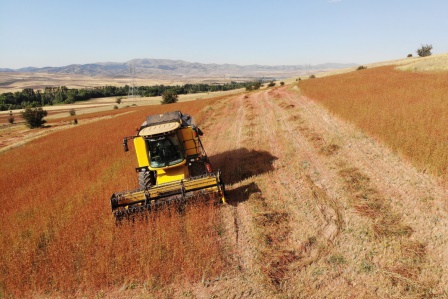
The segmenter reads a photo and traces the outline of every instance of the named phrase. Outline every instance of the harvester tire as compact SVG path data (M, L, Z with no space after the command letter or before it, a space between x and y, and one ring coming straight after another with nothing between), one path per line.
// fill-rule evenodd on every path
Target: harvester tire
M139 185L140 189L148 189L153 185L155 185L155 179L154 172L150 171L146 171L142 172L139 172Z

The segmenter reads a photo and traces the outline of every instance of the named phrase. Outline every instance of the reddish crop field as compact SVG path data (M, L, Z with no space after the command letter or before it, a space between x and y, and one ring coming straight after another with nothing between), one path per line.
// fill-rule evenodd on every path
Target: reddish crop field
M199 111L211 101L205 100L187 103L134 109L131 113L53 133L0 155L0 184L2 203L0 226L0 249L2 253L0 260L0 294L15 297L29 297L39 294L45 295L64 294L70 295L87 294L118 287L147 284L148 289L177 281L197 280L219 274L225 265L218 236L220 226L214 206L188 207L188 218L166 210L144 221L116 226L111 213L109 199L113 192L134 188L138 185L134 168L138 164L132 152L124 153L121 143L122 137L133 135L134 129L142 123L146 115L167 111L178 110L201 117Z
M336 114L354 123L366 132L382 140L394 150L410 159L421 170L428 171L441 176L448 177L448 72L435 73L407 72L395 70L393 66L386 66L338 75L301 81L300 87L305 95L318 101Z

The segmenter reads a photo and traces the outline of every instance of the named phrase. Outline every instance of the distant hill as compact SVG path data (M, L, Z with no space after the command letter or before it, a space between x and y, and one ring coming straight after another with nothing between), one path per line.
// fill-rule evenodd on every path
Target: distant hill
M59 67L41 67L43 68L29 67L17 69L0 68L0 72L15 72L38 73L61 74L77 74L89 76L96 76L119 77L124 76L129 77L129 72L130 65L135 64L135 77L162 76L203 77L226 76L261 77L265 76L282 78L308 72L313 72L334 69L338 69L356 66L357 64L351 63L347 64L335 63L329 63L314 65L279 65L275 66L261 65L212 64L206 64L194 62L188 62L181 60L157 59L135 59L123 63L111 62L84 64L75 64Z

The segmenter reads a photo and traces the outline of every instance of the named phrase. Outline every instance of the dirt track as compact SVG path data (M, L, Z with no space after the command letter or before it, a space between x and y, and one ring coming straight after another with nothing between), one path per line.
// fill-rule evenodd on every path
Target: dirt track
M227 99L207 108L211 116L201 126L205 134L205 147L215 166L223 171L229 195L229 204L222 209L222 217L226 227L225 237L229 247L229 262L233 271L227 275L191 288L196 297L304 297L308 298L399 297L446 296L448 291L448 232L447 203L448 193L434 178L418 172L408 163L354 127L334 117L314 102L300 95L300 90L282 87Z

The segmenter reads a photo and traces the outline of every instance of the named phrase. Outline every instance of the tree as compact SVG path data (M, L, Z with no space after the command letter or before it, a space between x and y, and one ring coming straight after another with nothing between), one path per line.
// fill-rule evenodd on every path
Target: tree
M162 95L162 99L161 104L165 104L176 103L178 100L178 96L176 92L177 91L171 90L165 90Z
M434 46L430 45L426 44L427 45L421 45L421 48L417 49L416 53L421 57L424 57L432 55L431 51L433 47Z
M10 111L8 121L11 125L12 124L14 123L14 117L12 113L12 111Z
M21 112L23 118L26 122L29 128L36 128L41 127L45 122L46 124L46 120L42 119L47 115L47 111L43 110L41 107L37 108L32 108L28 107L24 110L26 111Z

